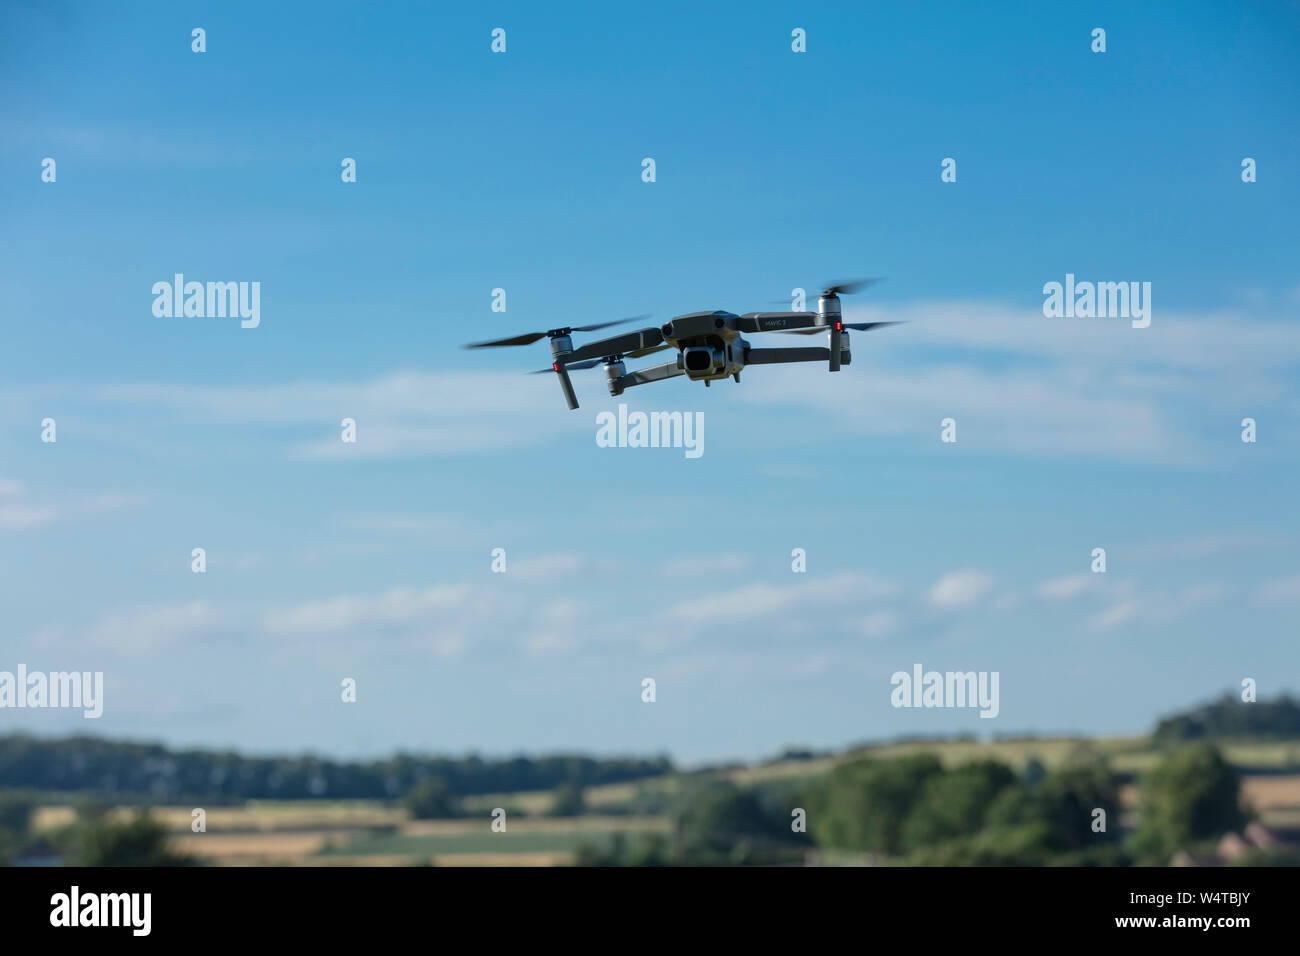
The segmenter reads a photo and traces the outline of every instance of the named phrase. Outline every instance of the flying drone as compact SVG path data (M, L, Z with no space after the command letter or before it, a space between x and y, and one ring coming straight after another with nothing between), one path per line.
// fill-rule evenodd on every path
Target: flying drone
M629 387L660 381L682 375L709 386L713 381L731 377L739 384L741 371L745 366L824 361L832 373L851 362L848 330L866 331L899 323L886 321L851 323L843 322L839 295L854 293L878 281L869 279L832 285L821 291L816 312L755 312L739 315L724 311L698 312L677 316L660 327L648 327L607 337L575 348L571 336L575 332L587 332L648 318L644 316L597 324L526 333L508 338L469 344L466 349L529 345L544 337L550 340L553 364L532 374L555 373L570 410L579 407L568 371L603 365L610 396L619 396ZM828 332L829 347L753 348L741 333L776 332L807 335ZM678 351L674 361L628 373L624 361L671 349Z

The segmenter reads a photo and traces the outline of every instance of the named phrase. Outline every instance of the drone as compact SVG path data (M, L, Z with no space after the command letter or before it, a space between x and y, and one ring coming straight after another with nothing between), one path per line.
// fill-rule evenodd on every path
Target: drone
M741 315L719 310L678 315L660 327L647 327L618 334L575 347L571 335L647 319L643 316L590 325L526 333L507 338L468 344L465 348L488 348L529 345L545 337L550 341L553 362L550 368L537 370L531 374L555 373L570 411L580 407L568 371L603 366L610 396L619 396L628 388L681 376L706 384L729 377L739 384L741 372L746 366L825 361L832 373L851 363L848 330L866 331L900 323L887 321L848 323L843 322L839 295L857 292L880 280L868 279L830 285L820 293L817 312L754 312ZM829 335L828 347L753 348L741 334L763 332L809 335L826 331ZM624 361L669 349L678 350L674 361L628 373Z

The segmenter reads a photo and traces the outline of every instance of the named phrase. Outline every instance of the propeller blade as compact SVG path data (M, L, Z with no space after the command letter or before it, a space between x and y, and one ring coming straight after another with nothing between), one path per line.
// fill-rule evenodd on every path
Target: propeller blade
M651 317L648 315L638 315L608 322L582 326L574 327L570 331L593 331L612 326L622 324L633 322L643 322Z
M569 370L590 368L602 363L604 359L592 360L571 364L566 366ZM528 374L541 374L555 372L555 368L553 366L533 371Z
M580 368L594 368L598 365L604 364L604 359L589 359L584 362L576 362L571 365L565 365L565 368L571 369ZM528 375L545 375L546 372L555 372L555 365L547 365L547 368L539 368L532 372Z
M462 347L469 349L476 348L525 345L533 343L546 336L547 332L534 332L508 338L468 344Z
M640 315L607 322L556 330L526 333L508 338L468 344L462 347L469 349L475 348L528 345L552 334L566 334L576 331L593 331L621 324L648 319L649 315Z
M636 358L662 351L672 347L666 344L654 348L640 349L629 352L622 355L613 355L614 360L620 360L624 358ZM606 363L610 356L606 356L598 359L591 359L566 365L570 370L579 369L589 369ZM529 374L539 374L554 371L553 367L534 371Z
M830 285L821 294L853 294L869 287L881 281L881 278L869 278L865 279L843 281Z
M865 331L892 325L903 324L903 321L884 321L860 323L844 323L844 328Z
M881 327L903 324L903 320L897 321L885 321L858 323L843 323L843 328L861 331L866 331ZM781 334L791 334L810 335L828 331L830 326L822 326L814 328L799 330L783 330Z
M672 348L670 345L665 344L652 348L638 349L625 353L625 358L637 358Z

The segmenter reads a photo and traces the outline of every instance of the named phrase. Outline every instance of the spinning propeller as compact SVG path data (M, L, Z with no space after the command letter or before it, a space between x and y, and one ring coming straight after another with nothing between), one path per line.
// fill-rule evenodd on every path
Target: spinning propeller
M582 326L527 333L507 338L467 344L463 348L477 348L527 345L537 341L544 337L555 338L561 336L566 336L576 331L593 331L646 318L646 315L607 322Z
M672 347L666 344L655 347L639 349L623 353L615 353L605 357L567 364L568 369L587 369L600 365L621 360L625 358L636 358L662 351ZM540 374L555 371L554 366L543 369L535 370L529 374Z
M579 406L571 383L564 358L574 352L571 336L572 332L588 332L636 321L644 321L649 316L636 316L609 322L526 333L506 338L467 344L464 348L479 348L529 345L545 337L550 340L553 362L551 369L542 370L556 373L569 408L574 409Z
M857 323L840 323L841 329L849 329L861 331L865 331L880 327L903 324L901 321L884 321ZM785 334L813 335L827 331L829 327L815 327L815 328L796 330L778 330Z
M861 279L846 281L831 285L822 291L822 297L833 295L844 294L854 294L883 281L883 277Z
M840 370L842 334L846 324L842 321L839 299L840 294L852 294L863 290L881 281L878 277L869 279L851 280L830 285L821 292L818 304L818 313L826 318L829 329L829 371L836 371ZM847 327L867 329L886 323L859 323Z

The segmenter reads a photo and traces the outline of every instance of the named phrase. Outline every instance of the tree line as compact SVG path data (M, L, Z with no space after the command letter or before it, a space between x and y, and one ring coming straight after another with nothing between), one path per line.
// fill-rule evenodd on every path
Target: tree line
M1262 737L1267 738L1300 738L1300 703L1285 693L1274 699L1247 703L1231 694L1226 694L1218 699L1160 720L1152 736L1157 743L1197 739Z
M589 786L632 781L673 772L673 765L666 756L600 758L571 755L485 759L475 754L458 758L404 754L367 762L333 760L309 755L259 757L207 750L173 750L161 744L113 741L87 736L49 739L14 733L0 738L0 788L46 791L88 792L107 797L140 798L156 801L182 798L226 802L254 799L398 799L424 780L438 780L453 796L550 789L566 785Z

